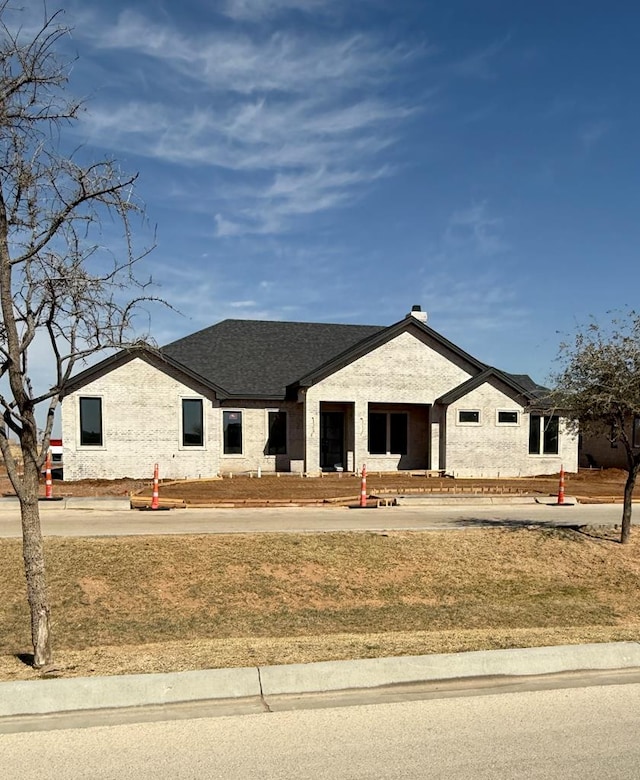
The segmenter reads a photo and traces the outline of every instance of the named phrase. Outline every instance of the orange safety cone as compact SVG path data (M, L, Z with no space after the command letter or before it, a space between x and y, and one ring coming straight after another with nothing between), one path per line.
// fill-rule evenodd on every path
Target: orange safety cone
M45 499L50 500L53 498L52 476L51 469L51 456L50 451L47 454L45 462Z
M154 466L153 487L152 496L151 509L155 510L159 509L159 468L157 462Z
M362 509L367 507L367 497L366 478L367 474L366 469L366 464L363 464L361 479L360 501L359 505Z
M557 505L564 505L565 497L565 476L563 466L561 465L559 481L559 486L557 500Z

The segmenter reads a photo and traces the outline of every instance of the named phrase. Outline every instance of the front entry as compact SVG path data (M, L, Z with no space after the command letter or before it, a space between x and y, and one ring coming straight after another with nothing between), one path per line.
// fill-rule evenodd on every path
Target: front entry
M346 466L344 459L345 419L344 411L332 411L330 412L321 412L320 423L320 468L323 470L334 470L337 465L344 469Z

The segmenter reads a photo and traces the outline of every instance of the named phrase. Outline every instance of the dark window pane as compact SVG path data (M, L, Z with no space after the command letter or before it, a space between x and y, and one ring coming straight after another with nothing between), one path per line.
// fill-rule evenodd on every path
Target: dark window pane
M102 446L103 441L102 430L101 398L94 398L80 397L80 441L81 445L94 446Z
M201 399L182 399L182 442L183 446L204 446L203 427L203 407Z
M558 454L559 450L559 418L556 416L547 416L543 417L544 423L543 450L544 454Z
M369 414L369 432L368 448L370 454L386 454L387 450L387 415L384 413L375 413L373 412Z
M541 446L540 431L541 419L540 415L530 415L529 449L529 454L540 454L540 444Z
M407 414L403 413L392 413L390 416L390 453L403 455L407 454Z
M267 454L272 455L285 454L287 450L286 443L287 426L286 421L286 412L274 411L268 412L268 425L269 433L267 445Z
M242 413L238 411L223 411L223 418L224 454L242 454Z
M498 411L498 422L504 424L518 424L518 411Z
M632 446L636 448L640 447L640 416L635 416L633 421L633 425Z
M461 410L459 413L459 423L479 423L479 411L474 411Z

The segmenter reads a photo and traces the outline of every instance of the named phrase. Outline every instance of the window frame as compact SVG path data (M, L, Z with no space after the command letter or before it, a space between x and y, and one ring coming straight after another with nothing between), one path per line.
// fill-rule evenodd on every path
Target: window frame
M225 457L244 457L244 418L242 409L236 409L222 408L222 435L221 439L222 449L222 455ZM227 452L227 432L225 426L225 417L229 414L238 414L240 417L240 452Z
M205 449L206 445L205 416L204 398L196 396L183 396L180 400L180 449L188 450L201 449ZM200 409L201 437L200 443L194 444L185 442L185 403L191 403L193 402L199 403Z
M551 457L560 455L560 415L529 414L529 428L528 455L535 457ZM548 441L547 434L550 429L549 424L554 420L556 446L555 450L548 450L546 442ZM534 431L533 424L533 420L537 420L536 432L535 434L538 445L536 451L532 450L532 436Z
M496 425L503 427L516 427L520 425L520 411L515 409L496 409ZM516 420L512 422L504 421L500 420L500 414L515 414Z
M407 456L409 448L409 428L410 424L409 420L410 416L408 412L404 411L381 410L378 409L369 411L367 421L368 425L367 434L367 451L369 455L382 457ZM371 417L375 415L385 418L384 434L385 436L385 451L371 451ZM403 417L405 421L404 430L404 451L400 451L396 452L392 451L393 438L392 433L392 424L391 420L394 415L396 418ZM380 435L380 429L376 434Z
M267 432L265 449L266 451L266 455L270 457L276 457L280 455L287 455L289 450L289 424L287 410L277 409L266 409L266 420ZM271 446L271 415L278 415L284 417L284 437L282 445L283 449L279 450Z
M476 427L482 425L482 414L480 409L456 409L456 425L461 426L472 426ZM462 420L460 416L464 414L472 414L477 415L477 420Z
M104 426L103 401L103 397L98 395L80 395L78 399L78 444L80 448L95 449L104 449L105 445ZM83 440L83 401L97 401L99 404L99 442L88 442Z

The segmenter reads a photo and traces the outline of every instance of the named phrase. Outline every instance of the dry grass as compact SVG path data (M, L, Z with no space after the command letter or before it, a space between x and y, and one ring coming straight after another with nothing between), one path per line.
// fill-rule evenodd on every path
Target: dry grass
M65 675L140 672L262 664L590 641L640 639L640 539L624 547L604 537L554 529L489 529L454 533L364 533L304 535L252 535L71 539L47 538L46 543L57 656ZM0 679L19 679L37 675L14 657L30 648L19 541L1 540L3 566L0 575Z

